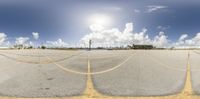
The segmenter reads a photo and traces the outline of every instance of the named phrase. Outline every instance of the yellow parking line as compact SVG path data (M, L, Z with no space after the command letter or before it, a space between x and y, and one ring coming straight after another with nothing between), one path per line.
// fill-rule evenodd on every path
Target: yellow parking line
M97 97L103 96L97 92L94 88L92 78L91 72L91 68L89 59L88 58L88 62L87 69L88 67L87 74L87 79L86 86L87 84L86 89L84 92L84 96L85 95L89 98L93 98L95 95L95 97L99 96Z
M81 72L70 69L63 66L55 62L51 62L63 70L69 72L77 74L86 75L90 74L93 75L101 74L109 72L115 70L119 68L124 64L130 60L136 53L136 52L130 56L122 62L119 64L115 66L113 66L113 67L102 71L92 72ZM47 56L47 58L51 61L53 60L51 58Z

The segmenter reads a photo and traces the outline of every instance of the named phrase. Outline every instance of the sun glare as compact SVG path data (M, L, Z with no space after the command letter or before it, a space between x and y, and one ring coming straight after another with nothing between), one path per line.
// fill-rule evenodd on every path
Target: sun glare
M111 20L110 16L102 14L95 14L89 17L89 23L92 24L96 24L104 26L111 24Z

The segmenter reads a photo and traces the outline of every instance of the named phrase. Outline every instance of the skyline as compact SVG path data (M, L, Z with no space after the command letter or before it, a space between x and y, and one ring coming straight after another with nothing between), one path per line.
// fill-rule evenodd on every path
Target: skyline
M0 3L0 47L9 46L16 44L27 44L36 46L42 44L50 46L60 47L83 46L87 46L89 39L93 40L93 47L102 46L106 47L113 46L118 46L134 44L151 44L157 47L200 47L200 31L199 29L200 23L198 22L200 15L199 7L200 3L198 0L187 0L184 2L180 0L157 1L155 0L142 1L136 0L95 0L97 1L89 0L56 0L43 0L45 1L34 0L15 2L15 0L2 0Z

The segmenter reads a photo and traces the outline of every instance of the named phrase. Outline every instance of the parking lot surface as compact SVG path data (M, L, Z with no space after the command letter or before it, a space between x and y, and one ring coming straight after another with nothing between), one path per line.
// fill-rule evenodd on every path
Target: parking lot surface
M84 93L87 88L88 75L91 76L91 82L93 85L96 91L103 95L112 96L123 96L127 97L142 96L160 96L173 95L181 92L184 86L186 78L186 70L188 63L188 53L189 51L185 50L94 50L90 51L78 50L42 50L35 49L31 50L0 50L0 69L0 96L25 97L51 97L80 96ZM190 56L189 62L191 67L192 77L192 82L194 89L195 93L200 93L199 86L200 83L198 78L200 73L198 72L199 56L196 52L190 50ZM88 74L88 67L90 65L90 71Z

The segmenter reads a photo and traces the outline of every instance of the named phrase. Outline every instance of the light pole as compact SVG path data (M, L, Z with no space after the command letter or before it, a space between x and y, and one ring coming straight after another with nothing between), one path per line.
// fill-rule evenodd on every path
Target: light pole
M91 49L92 40L89 40L89 52Z

